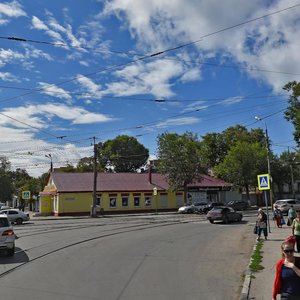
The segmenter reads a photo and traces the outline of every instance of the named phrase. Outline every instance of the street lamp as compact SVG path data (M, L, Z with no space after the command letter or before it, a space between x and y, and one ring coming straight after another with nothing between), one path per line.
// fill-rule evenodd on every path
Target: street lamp
M265 126L266 145L267 155L267 161L268 175L269 173L271 184L272 182L271 172L270 165L270 157L269 142L268 131L266 122L260 117L256 116L255 115L255 119L258 121L263 121ZM270 196L271 210L273 207L273 202L271 188L270 189Z
M51 154L48 154L44 156L50 159L50 172L53 172L53 163Z

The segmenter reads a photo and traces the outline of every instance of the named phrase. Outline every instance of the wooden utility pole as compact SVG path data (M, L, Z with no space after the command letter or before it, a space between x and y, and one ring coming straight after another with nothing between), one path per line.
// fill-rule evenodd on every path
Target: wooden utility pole
M93 137L94 156L93 163L93 199L91 209L91 217L97 217L96 205L97 203L97 149L95 141L95 137Z

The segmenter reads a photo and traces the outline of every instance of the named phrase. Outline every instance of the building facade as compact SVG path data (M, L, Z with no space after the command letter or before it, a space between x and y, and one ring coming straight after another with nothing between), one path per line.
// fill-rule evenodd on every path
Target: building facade
M156 173L97 173L96 187L97 209L98 213L107 213L111 214L116 213L151 212L176 210L184 204L184 191L172 191L166 179L163 175ZM43 215L55 215L59 216L68 215L83 215L90 214L93 203L94 179L94 173L73 173L51 172L49 176L47 184L44 189L40 194L39 201L39 212ZM221 180L213 178L204 174L201 181L196 182L188 187L192 189L196 199L206 197L205 201L210 200L207 198L208 192L213 201L222 201L224 197L224 193L232 186Z

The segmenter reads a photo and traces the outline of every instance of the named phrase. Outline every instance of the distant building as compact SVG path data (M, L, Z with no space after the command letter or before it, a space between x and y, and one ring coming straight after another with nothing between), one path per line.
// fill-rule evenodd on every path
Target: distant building
M150 173L97 173L97 206L99 212L108 213L121 213L144 212L165 211L176 210L184 204L184 191L172 191L165 177L161 174L148 172ZM55 215L59 216L68 215L85 215L90 214L93 196L93 188L94 176L92 172L88 173L73 173L51 172L49 176L47 184L44 189L40 194L39 201L39 212L44 215ZM189 193L193 202L216 201L224 202L224 198L232 185L220 180L206 175L202 175L202 180L189 185ZM153 195L154 188L157 188L157 195Z

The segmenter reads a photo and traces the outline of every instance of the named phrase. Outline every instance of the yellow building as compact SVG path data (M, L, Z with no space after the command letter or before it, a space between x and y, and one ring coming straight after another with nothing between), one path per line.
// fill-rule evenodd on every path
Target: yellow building
M171 191L168 183L163 175L156 173L98 173L96 183L97 206L98 212L107 213L150 212L176 210L184 204L184 195L183 191L175 192ZM59 216L68 215L85 215L90 214L93 203L94 177L94 173L73 173L51 172L45 189L40 193L39 212L43 215L55 215ZM209 183L220 188L224 186L225 182L210 177ZM205 184L202 180L197 186Z

